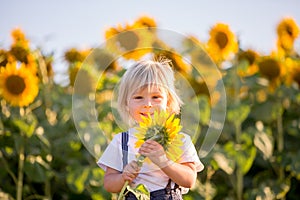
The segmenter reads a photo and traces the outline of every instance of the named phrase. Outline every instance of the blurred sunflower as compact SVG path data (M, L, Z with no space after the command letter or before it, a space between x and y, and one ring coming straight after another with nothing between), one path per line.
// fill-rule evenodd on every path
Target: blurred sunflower
M286 83L287 86L291 86L293 83L297 83L297 84L300 89L300 61L298 60L294 60L290 58L287 58L285 61L285 65L288 71L285 83Z
M8 62L20 62L26 65L25 66L25 67L30 70L33 74L37 74L38 72L38 68L35 57L34 56L30 51L30 49L26 49L22 46L12 46L9 52L8 53Z
M125 31L117 35L117 40L119 47L124 49L126 52L126 50L129 51L133 50L138 47L140 40L138 33L133 30L127 30L129 31Z
M99 69L103 70L105 73L108 72L115 71L119 71L121 68L116 60L116 58L109 52L104 49L95 49L91 55L91 59L88 60L94 60L91 62L93 62L97 65Z
M29 61L28 62L28 57L30 53L29 49L28 49L24 47L19 45L14 45L16 46L12 46L9 52L13 57L15 61L16 60L27 64Z
M211 57L210 58L204 49L200 47L196 47L190 52L191 58L191 63L199 67L206 68L212 68L212 64L213 64Z
M70 67L68 71L69 75L69 82L70 86L74 86L74 85L78 71L79 71L82 63L76 62L78 63L76 63L71 67Z
M269 87L270 85L270 89L275 89L275 87L279 85L282 77L286 74L286 69L283 67L281 62L277 59L273 57L269 56L263 56L258 62L259 73L264 77L268 79L270 82Z
M215 88L219 80L222 79L222 75L217 75L215 65L207 54L204 49L198 46L192 50L190 54L191 56L191 62L193 66L195 66L199 72L195 73L196 74L191 73L191 75L187 78L189 81L194 90L197 95L203 95L201 94L207 95L212 101L212 98ZM199 76L195 75L199 73L200 73Z
M298 26L294 19L289 17L287 17L280 21L280 22L277 26L277 33L278 37L279 37L283 36L288 35L290 38L295 39L299 36L300 31Z
M259 54L253 50L249 49L245 51L240 51L237 55L237 59L239 63L245 61L247 62L247 66L245 68L239 69L238 68L238 73L241 77L250 76L258 72L258 67L256 62L259 56Z
M157 27L156 21L152 18L148 16L144 15L146 16L142 16L139 18L134 22L133 27L140 28L145 28L143 27L150 28Z
M126 30L126 27L129 27L129 24L126 24L124 28L121 24L117 24L115 27L111 27L106 30L105 33L105 39L110 39L110 38L115 36L120 33Z
M9 54L6 50L2 49L0 49L0 67L5 67L8 62L8 54Z
M215 62L219 63L230 58L232 54L236 53L238 50L238 43L236 38L232 31L230 29L228 25L222 23L218 23L213 27L211 28L210 33L210 37L207 44L207 50L209 54Z
M0 95L13 106L20 106L18 107L26 106L33 102L38 94L38 79L31 71L26 68L24 64L20 64L22 65L17 70L16 63L8 63L5 68L0 68Z
M68 50L64 53L64 57L66 61L67 61L71 64L72 63L79 62L83 62L86 57L87 57L90 52L90 50L89 49L80 51L81 50L79 50L75 48L72 48Z
M96 80L97 80L96 74L93 69L89 64L84 63L76 62L73 66L69 68L69 74L70 86L75 86L73 92L74 94L79 95L85 96L90 94L91 93L95 92L97 84Z
M164 57L170 60L171 60L172 67L176 70L184 74L187 74L191 72L192 67L188 63L184 61L183 57L179 54L175 52L173 52L175 51L171 49L169 50L156 50L154 54L154 58Z
M30 73L37 75L38 71L38 66L36 62L36 60L33 54L29 53L31 52L26 53L26 55L22 55L22 53L17 51L13 52L12 50L15 50L19 48L11 48L10 52L9 50L8 61L9 63L18 62L22 63L24 66L26 68L32 72ZM21 49L20 47L19 49Z
M32 73L33 74L37 75L38 71L38 67L36 62L36 58L32 52L31 51L29 41L22 30L18 28L15 28L11 33L13 40L12 44L8 52L7 53L7 58L8 62L12 63L17 61L23 63L27 69L29 69Z
M107 39L106 46L107 44L107 49L112 53L119 54L123 56L124 58L137 60L139 59L146 54L152 52L151 48L154 37L152 32L148 31L148 29L146 28L142 28L140 27L136 28L136 25L131 25L127 24L123 28L120 24L116 27L112 27L105 31L105 38Z
M15 28L17 29L13 29L11 33L11 36L13 40L13 42L12 46L21 46L25 48L25 49L29 49L29 42L26 37L24 33L20 28Z
M299 89L300 87L300 64L298 61L298 63L295 67L294 71L293 72L293 76L292 74L293 81L295 81L298 85Z
M13 41L11 47L9 51L10 55L12 55L14 59L15 60L28 64L29 62L28 57L30 53L30 49L29 42L26 37L22 30L18 28L17 28L13 30L12 30L11 34Z
M181 156L182 152L181 146L183 145L182 139L183 135L179 133L182 127L180 125L180 119L175 117L175 114L170 115L167 111L163 111L159 112L154 112L153 118L150 116L146 117L142 117L142 121L139 123L139 127L136 128L137 132L135 135L138 139L134 147L139 148L146 140L150 139L154 140L163 146L164 150L166 151L167 157L173 161L175 161Z
M290 37L288 35L284 35L277 39L276 46L277 44L277 50L279 55L284 57L287 56L291 55L293 53L294 47L294 40Z
M210 93L207 83L202 79L197 79L190 77L188 80L194 90L195 94L198 95L205 95L210 98Z
M289 17L287 17L280 21L280 22L277 26L277 34L278 38L277 41L277 45L278 51L282 54L291 54L294 48L294 43L295 39L299 36L300 30L294 19Z

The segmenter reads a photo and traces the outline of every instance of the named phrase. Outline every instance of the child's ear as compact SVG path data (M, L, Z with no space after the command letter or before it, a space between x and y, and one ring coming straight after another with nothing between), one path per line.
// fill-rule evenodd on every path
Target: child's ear
M169 99L167 102L167 107L170 107L171 103Z
M167 110L170 109L170 108L172 104L172 102L170 98L168 98L167 105Z

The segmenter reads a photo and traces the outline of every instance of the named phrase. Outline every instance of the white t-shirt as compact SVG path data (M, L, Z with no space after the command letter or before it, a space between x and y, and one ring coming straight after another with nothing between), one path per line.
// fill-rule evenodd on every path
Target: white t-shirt
M134 187L139 184L143 184L147 187L150 192L153 191L165 188L168 182L169 178L160 168L151 162L144 162L138 175L135 180L131 183L130 187ZM115 135L113 139L107 147L101 157L97 163L102 169L106 171L106 168L109 167L119 171L123 171L123 167L122 156L123 158L122 149L122 134L120 133ZM202 171L204 167L199 158L196 150L191 140L189 135L182 133L185 137L182 138L183 143L182 147L183 153L177 163L194 162L197 172ZM135 129L131 128L128 132L129 136L128 141L128 163L136 159L136 155L138 154L138 148L134 148L137 139L134 135ZM188 191L183 188L183 193L186 193ZM172 187L174 187L174 183L172 183Z

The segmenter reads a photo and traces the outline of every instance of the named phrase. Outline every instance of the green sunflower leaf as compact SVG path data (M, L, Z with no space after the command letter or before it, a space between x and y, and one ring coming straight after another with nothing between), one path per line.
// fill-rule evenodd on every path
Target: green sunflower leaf
M139 184L134 188L129 187L131 186L127 186L127 189L128 191L133 193L137 199L142 200L150 200L150 193L145 185L141 184Z

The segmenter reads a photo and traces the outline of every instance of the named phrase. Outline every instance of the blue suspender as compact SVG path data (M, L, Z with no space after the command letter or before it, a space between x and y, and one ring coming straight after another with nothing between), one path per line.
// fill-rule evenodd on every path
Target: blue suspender
M123 168L127 165L128 161L128 144L127 146L128 140L128 131L124 132L122 132L122 148L123 158L122 156L123 164Z

